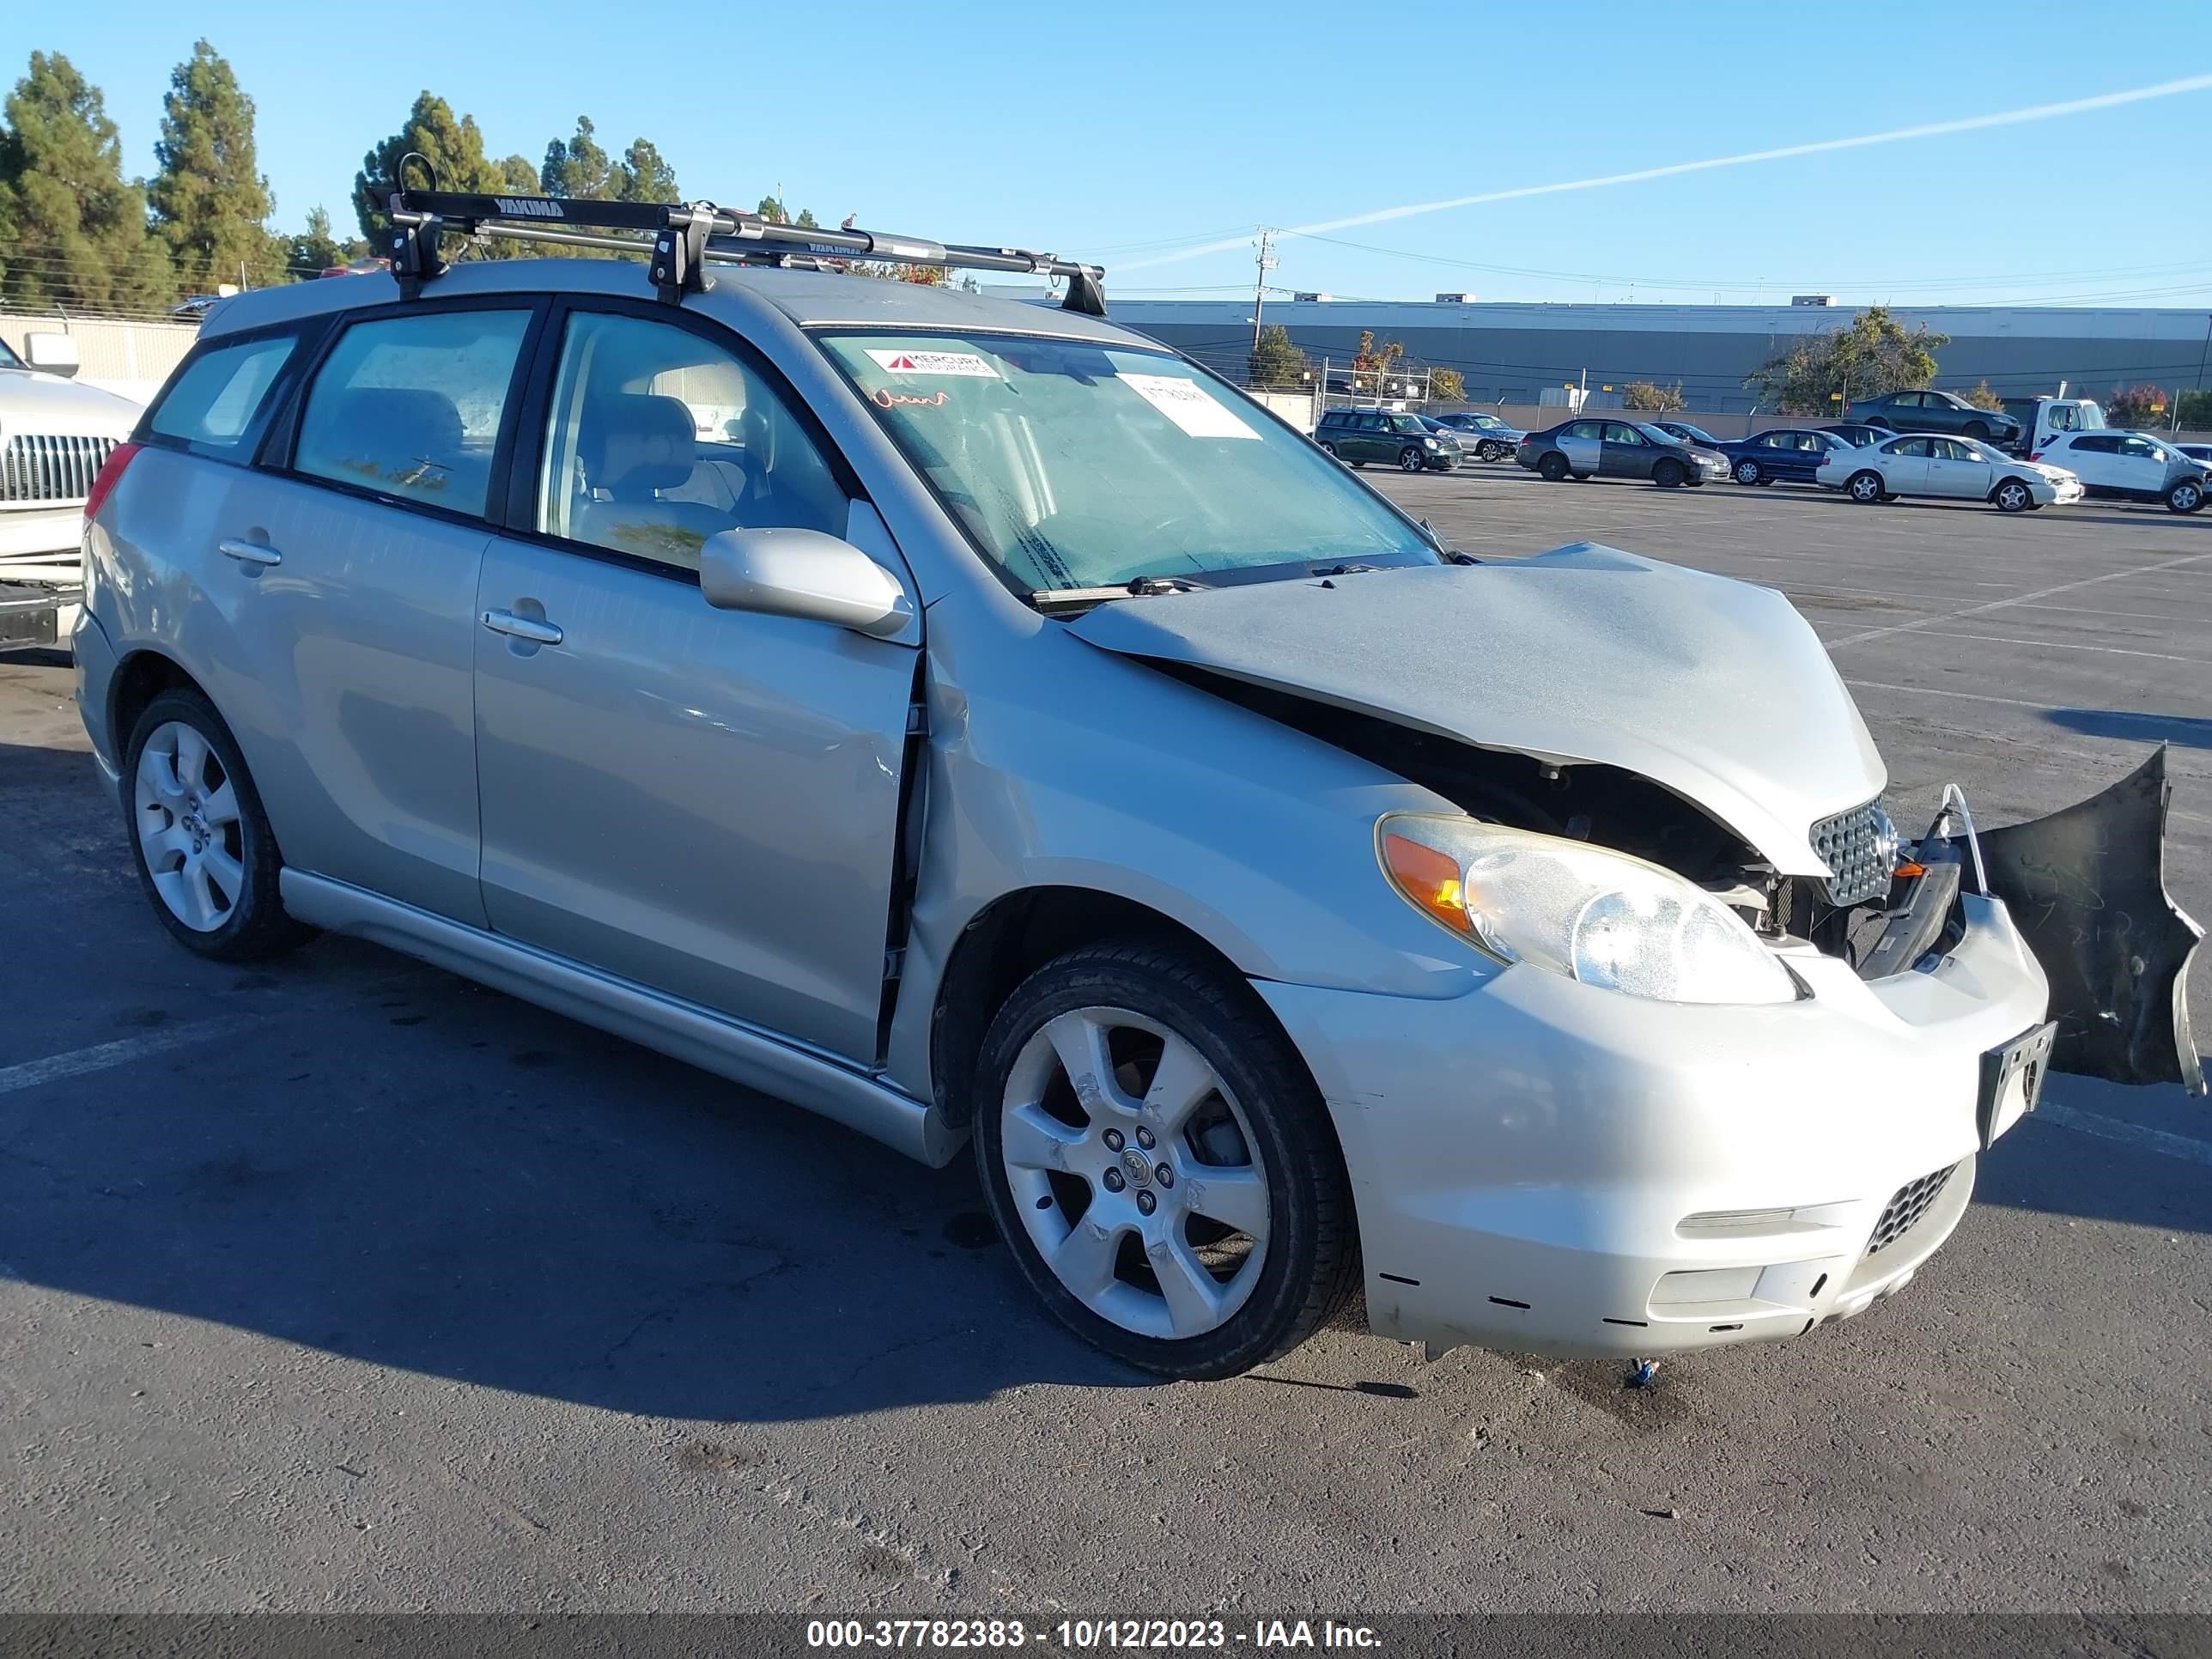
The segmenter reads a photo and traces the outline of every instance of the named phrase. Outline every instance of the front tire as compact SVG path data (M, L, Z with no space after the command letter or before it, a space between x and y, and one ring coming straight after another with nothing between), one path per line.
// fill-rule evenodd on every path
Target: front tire
M1409 445L1401 449L1398 457L1398 465L1401 471L1408 473L1417 473L1423 471L1426 463L1425 453L1419 447Z
M1686 475L1680 462L1666 458L1655 464L1651 475L1652 481L1658 488L1668 489L1680 487Z
M2170 512L2180 514L2192 514L2200 510L2204 505L2206 497L2204 483L2194 479L2184 479L2176 482L2165 495L2165 503Z
M1057 1319L1097 1347L1147 1370L1188 1380L1231 1376L1298 1346L1340 1306L1358 1282L1358 1249L1347 1179L1330 1118L1310 1074L1249 987L1170 947L1134 941L1079 948L1040 969L1011 994L985 1036L978 1068L975 1144L985 1197L1022 1274Z
M1477 455L1479 459L1485 462L1493 463L1504 459L1504 447L1493 441L1485 441L1477 446Z
M2034 495L2026 483L2017 479L2007 479L1997 485L1992 493L1991 501L2001 513L2016 514L2028 510L2035 505Z
M198 955L224 961L245 961L276 954L299 943L307 931L285 914L278 892L283 856L236 743L212 705L196 690L175 689L157 695L137 720L125 749L125 792L127 828L140 883L157 917L177 941Z
M1747 486L1756 486L1765 482L1761 467L1756 460L1747 459L1738 462L1733 473L1737 483Z
M1881 475L1868 469L1855 475L1845 485L1846 493L1851 500L1861 504L1877 504L1888 497Z

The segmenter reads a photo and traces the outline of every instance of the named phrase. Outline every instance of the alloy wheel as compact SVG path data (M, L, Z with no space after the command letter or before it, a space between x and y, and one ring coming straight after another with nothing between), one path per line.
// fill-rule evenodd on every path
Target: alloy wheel
M1760 469L1757 462L1747 459L1737 465L1735 475L1738 483L1747 485L1756 485L1761 482Z
M156 892L177 920L197 933L216 933L227 923L246 891L244 834L236 793L220 758L200 731L179 720L158 726L142 748L132 786L138 848Z
M1014 1205L1040 1257L1070 1294L1100 1317L1139 1336L1179 1340L1200 1335L1225 1323L1250 1297L1266 1262L1270 1231L1268 1183L1244 1109L1195 1046L1163 1024L1127 1009L1092 1006L1050 1018L1024 1043L1010 1071L1000 1109L1001 1162Z
M1875 474L1863 473L1854 479L1849 488L1854 500L1862 503L1873 503L1881 500L1883 493L1881 482Z

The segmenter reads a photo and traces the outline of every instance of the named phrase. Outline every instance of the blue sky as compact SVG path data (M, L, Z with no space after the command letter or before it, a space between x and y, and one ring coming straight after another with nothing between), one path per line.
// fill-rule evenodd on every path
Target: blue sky
M258 104L261 156L286 230L319 203L344 223L353 170L426 86L477 118L494 153L538 156L584 112L611 149L644 134L674 161L687 195L747 206L774 189L823 218L953 240L1031 246L1105 262L1112 294L1249 292L1250 249L1140 265L1190 246L1395 206L1913 126L2139 88L2212 69L2212 3L2134 0L2124 5L1736 4L1332 4L1000 3L678 7L498 0L424 9L423 51L407 51L406 9L350 8L327 25L296 1L234 0L204 9L106 0L71 9L13 5L0 23L0 70L12 79L33 48L63 51L105 91L133 170L149 171L166 77L203 28ZM1811 289L1855 301L2087 303L2212 307L2212 216L2204 212L2212 89L2059 119L1440 212L1281 242L1273 283L1354 297L1424 298L1450 289L1503 300L1770 301Z

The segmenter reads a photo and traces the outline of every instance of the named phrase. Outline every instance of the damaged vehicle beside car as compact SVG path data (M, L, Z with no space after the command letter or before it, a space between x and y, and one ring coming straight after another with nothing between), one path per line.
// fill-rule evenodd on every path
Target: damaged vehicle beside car
M2202 1088L2181 1002L2194 927L2164 894L2162 762L2039 824L1993 830L1955 791L1924 825L1893 823L1882 757L1816 636L1779 593L1588 544L1503 562L1460 555L1233 387L1109 320L1083 267L1060 310L818 270L738 266L651 300L621 262L506 262L257 294L216 309L195 356L276 352L238 438L220 454L166 437L161 403L94 493L79 696L156 915L185 946L216 957L269 953L311 925L378 939L811 1108L936 1165L968 1146L1018 1271L1059 1318L1098 1347L1168 1376L1231 1376L1298 1344L1358 1290L1383 1336L1565 1355L1647 1355L1804 1334L1900 1289L1959 1224L1981 1158L2030 1109L2052 1066Z

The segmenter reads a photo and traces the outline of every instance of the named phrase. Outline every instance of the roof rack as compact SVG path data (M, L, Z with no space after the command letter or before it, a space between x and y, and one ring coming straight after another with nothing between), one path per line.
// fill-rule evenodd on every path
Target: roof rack
M712 286L706 267L715 263L824 269L825 262L868 260L1066 278L1062 308L1093 317L1105 316L1103 268L1026 250L943 244L917 238L842 228L799 227L704 203L659 204L599 199L467 193L392 185L375 189L390 222L389 252L404 297L410 299L449 268L438 250L446 234L483 241L493 234L520 240L611 249L648 255L651 277L661 300L673 305Z

